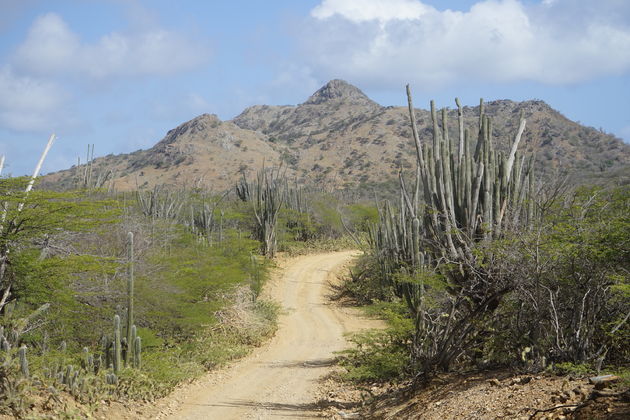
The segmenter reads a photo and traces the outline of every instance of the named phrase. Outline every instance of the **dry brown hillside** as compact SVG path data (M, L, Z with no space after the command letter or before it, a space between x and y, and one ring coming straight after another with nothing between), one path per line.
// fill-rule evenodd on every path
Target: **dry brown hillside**
M201 185L218 190L230 187L241 173L250 174L263 165L276 166L282 162L288 173L306 183L314 182L332 187L350 186L383 181L394 176L400 167L409 167L414 163L407 109L403 107L384 107L371 100L357 88L341 80L332 80L315 93L305 102L296 106L278 106L258 105L248 108L231 121L221 121L214 115L203 114L168 132L165 138L150 149L132 153L98 158L93 163L93 179L110 175L115 189L126 190L161 184L184 185ZM499 144L507 144L517 127L519 115L522 111L528 121L522 148L535 152L539 169L551 174L558 170L572 171L583 176L616 177L630 165L630 146L614 136L569 120L542 101L534 100L522 102L500 100L485 103L485 112L493 118L493 136ZM63 188L74 185L85 172L85 165L48 175L44 184ZM428 141L431 135L429 110L416 109L421 141ZM466 127L474 131L478 123L478 107L464 107ZM457 137L456 110L448 110L451 136Z

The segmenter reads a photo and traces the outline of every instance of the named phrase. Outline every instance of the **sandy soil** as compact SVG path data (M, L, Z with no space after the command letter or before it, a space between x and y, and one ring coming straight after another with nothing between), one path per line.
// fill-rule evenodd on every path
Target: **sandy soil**
M366 327L374 327L374 321L363 318L353 308L344 308L330 303L329 296L331 292L330 283L337 281L337 274L356 256L357 252L340 252L305 256L280 262L282 270L271 282L266 292L284 308L277 334L269 343L227 369L212 373L194 384L181 388L165 400L156 404L155 409L160 412L144 413L147 417L175 419L278 419L317 418L325 415L320 400L319 380L333 369L334 353L346 347L345 333Z

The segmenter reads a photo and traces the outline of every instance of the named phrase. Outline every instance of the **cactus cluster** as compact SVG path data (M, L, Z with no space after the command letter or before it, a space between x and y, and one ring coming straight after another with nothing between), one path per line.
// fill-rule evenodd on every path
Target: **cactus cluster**
M87 369L85 365L85 360L82 360L82 366L83 370L77 369L71 364L66 365L62 364L54 365L50 368L44 370L44 377L53 380L53 386L50 388L54 390L58 387L62 386L73 395L77 397L82 396L86 396L90 391L90 384L94 383L95 377L91 375L98 375L98 370L97 365ZM85 354L87 349L83 349Z
M104 379L106 384L111 385L118 385L118 372L115 368L117 362L120 369L122 358L116 362L116 353L114 349L116 345L116 339L110 340L104 336L101 343L102 347L102 354L95 355L86 347L83 348L82 352L80 369L71 364L58 363L44 370L44 377L53 380L56 385L62 385L75 396L89 396L90 392L94 392L94 388L91 386L98 382L98 377L101 372L104 372ZM113 337L120 336L120 318L116 315L114 319L115 328ZM134 358L139 359L140 348L137 344ZM120 345L121 351L126 349L123 344L125 340L120 340ZM139 367L139 362L132 361L133 367ZM136 342L139 342L139 337L135 337L135 324L133 329ZM118 328L118 334L116 331L116 323ZM20 354L20 362L22 359L22 354Z
M258 173L255 182L250 184L243 174L243 180L236 186L236 193L241 200L252 203L256 222L256 237L261 242L262 248L262 254L269 258L274 258L277 247L277 223L280 209L285 201L286 197L286 193L281 181L284 176L280 174L280 169L276 170L267 170L263 167Z
M309 206L307 201L304 187L298 186L296 181L294 186L289 185L288 181L285 177L284 187L286 200L285 198L286 207L297 212L302 213L308 214Z
M123 338L120 315L116 314L113 318L113 329L112 340L107 336L103 336L101 340L101 347L105 366L111 367L113 374L118 374L124 366L131 366L135 368L139 368L141 359L141 339L137 334L137 328L134 323L134 289L135 285L134 264L134 236L132 232L128 232L128 272L127 295L127 305L126 336ZM86 366L89 366L94 363L93 357L91 362L86 348L84 349ZM102 361L99 359L99 367Z
M312 238L315 234L313 227L312 216L312 210L311 201L312 193L316 191L314 188L308 188L298 185L297 181L291 186L286 178L284 183L285 195L285 207L289 210L286 215L286 229L291 232L296 241L306 241Z
M190 221L186 222L189 226L194 234L196 234L201 241L205 241L208 245L212 246L213 237L213 233L216 229L217 225L216 218L216 210L225 197L228 195L229 191L227 191L215 200L203 193L200 198L201 202L197 203L191 203L190 208ZM224 212L221 210L219 224L219 242L223 241L223 218Z
M141 191L138 187L136 193L136 199L142 213L147 217L154 219L159 219L176 220L180 217L185 201L185 191L181 190L171 190L157 185L151 190Z
M408 99L412 130L418 163L415 184L412 191L406 186L401 171L400 178L400 205L396 212L388 202L381 213L381 224L371 233L372 244L386 260L417 268L432 264L438 260L452 262L465 261L471 259L474 242L501 237L502 230L529 224L535 216L532 196L534 191L533 158L526 161L517 151L526 123L525 119L521 116L518 130L508 154L495 150L492 140L492 123L490 118L484 114L482 102L478 137L474 153L471 149L470 132L464 129L462 106L457 98L459 122L459 140L457 149L449 136L446 112L442 111L440 119L432 100L431 109L433 132L433 143L424 145L420 143L410 91L408 87Z
M137 330L135 325L132 324L130 338L122 337L120 321L120 317L115 314L114 319L113 339L111 340L104 335L101 342L106 366L110 366L116 374L125 366L129 366L135 368L140 368L141 362L142 341L141 337L137 336Z
M117 385L118 381L118 378L116 374L114 373L109 373L107 374L106 375L106 383L109 385Z
M113 181L116 176L116 171L106 168L94 168L94 144L88 144L87 146L86 163L82 169L81 158L77 157L77 164L74 170L74 180L76 188L91 189L99 189L104 187L106 182L108 182L107 190L112 192L113 186Z
M521 228L531 223L536 217L533 204L534 186L533 158L527 160L517 152L527 122L521 114L518 131L513 138L508 154L496 149L492 137L492 121L484 112L481 100L477 140L473 150L470 130L464 129L463 110L460 102L457 98L459 137L457 142L450 138L446 110L439 115L432 100L431 107L433 138L431 143L422 145L419 138L411 92L407 85L408 105L417 163L415 182L412 188L407 187L401 170L399 178L400 186L399 206L394 206L386 202L380 213L380 223L370 232L370 242L384 279L407 304L415 318L416 327L415 352L428 364L439 364L443 369L457 356L471 331L465 326L477 314L483 314L490 310L506 289L495 284L491 270L480 258L476 250L477 245L502 237L506 231ZM428 307L426 298L427 286L424 281L431 275L438 275L446 280L448 294L442 297L443 308Z
M9 366L14 362L16 357L19 363L20 374L27 379L30 376L28 359L27 358L27 347L23 344L19 347L17 347L19 343L19 334L16 329L12 329L5 334L5 330L3 326L0 326L0 349L3 353L1 359L3 366ZM17 348L17 352L12 349Z
M132 232L128 232L128 269L127 302L126 337L123 337L120 317L117 313L113 318L113 332L111 342L108 336L103 336L101 340L101 344L104 361L106 366L111 366L114 374L118 374L123 367L130 365L136 368L140 368L141 352L141 339L137 334L137 329L134 323L134 289L135 285L134 266L134 236ZM90 365L87 359L86 364Z

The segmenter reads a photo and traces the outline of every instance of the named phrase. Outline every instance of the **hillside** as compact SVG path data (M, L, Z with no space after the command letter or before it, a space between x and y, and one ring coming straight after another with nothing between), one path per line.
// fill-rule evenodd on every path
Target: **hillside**
M406 107L384 107L373 101L357 88L341 80L332 80L302 103L295 106L256 105L246 109L231 121L222 121L214 115L203 114L169 131L165 138L149 149L127 154L104 156L93 161L93 178L109 176L114 189L127 190L159 184L206 186L218 190L230 187L241 173L250 174L264 165L275 166L282 162L291 177L295 176L302 182L331 187L354 186L364 183L381 182L385 178L394 176L401 166L409 168L414 159ZM485 103L485 113L492 117L494 138L505 148L505 140L511 139L518 124L519 115L522 111L528 121L521 148L536 153L538 167L549 174L561 169L579 173L581 177L618 177L630 163L630 146L614 136L569 120L541 100L520 101L498 100ZM84 165L48 175L44 181L46 185L65 188L74 185L86 170ZM416 109L421 141L428 141L431 135L429 110ZM464 107L465 125L473 130L477 126L479 107ZM456 110L448 110L449 128L452 137L457 136Z

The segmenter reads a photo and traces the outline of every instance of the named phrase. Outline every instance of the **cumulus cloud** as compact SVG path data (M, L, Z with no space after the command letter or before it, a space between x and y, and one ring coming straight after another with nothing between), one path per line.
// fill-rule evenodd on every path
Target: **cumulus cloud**
M533 4L515 0L481 0L466 11L439 10L418 0L323 0L311 12L301 41L311 65L318 74L345 78L377 87L399 86L402 81L409 81L424 87L442 87L446 85L470 81L510 82L515 81L532 81L554 84L574 83L606 75L630 72L630 2L615 0L548 0Z
M403 20L410 19L408 20L418 19L435 9L415 0L370 0L366 1L346 0L324 0L321 4L315 7L311 12L312 16L319 19L325 19L333 16L338 15L352 22L357 23L374 20L383 22L396 19Z
M32 74L43 75L82 75L95 79L121 76L150 75L168 75L193 69L207 60L209 53L207 48L177 33L158 28L144 29L139 32L122 33L114 32L105 35L93 43L83 42L79 37L58 14L48 13L36 19L29 31L27 38L17 49L14 59L15 64L21 69Z
M54 83L35 78L17 75L8 67L0 68L0 126L16 131L47 132L53 129L61 122L65 122L66 118L62 113L67 100L67 95L61 87Z

